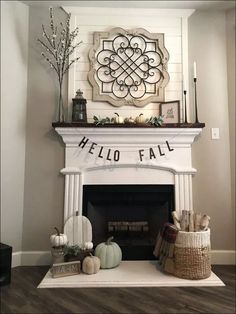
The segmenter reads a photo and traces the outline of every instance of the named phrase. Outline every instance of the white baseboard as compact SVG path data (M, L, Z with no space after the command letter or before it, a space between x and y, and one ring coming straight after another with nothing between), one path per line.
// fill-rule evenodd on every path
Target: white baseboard
M51 261L51 252L49 251L22 251L18 252L14 252L12 255L12 267L21 266L35 266L50 265Z
M236 258L235 260L236 252L235 250L212 250L211 252L211 256L212 264L215 265L235 265L236 263Z
M35 266L50 265L51 261L51 252L49 251L23 251L18 252L14 252L12 255L12 267L23 266ZM236 251L232 250L212 250L211 253L212 260L212 264L225 265L235 265L235 259Z
M22 252L20 251L16 252L13 252L12 255L12 268L19 266L21 266L21 260Z

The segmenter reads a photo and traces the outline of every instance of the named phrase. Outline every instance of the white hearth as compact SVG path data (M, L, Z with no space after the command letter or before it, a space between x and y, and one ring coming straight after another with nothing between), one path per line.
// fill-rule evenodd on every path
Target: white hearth
M224 286L224 283L212 272L209 278L198 280L189 280L175 277L171 275L162 272L156 261L122 261L119 267L111 269L100 269L99 272L93 275L89 275L82 273L78 275L56 278L52 278L51 272L49 270L42 281L37 288L90 288L131 287L196 287L219 286Z
M193 210L192 191L192 177L197 171L192 167L191 146L194 141L200 134L203 128L185 127L158 128L94 127L73 127L73 123L68 126L54 128L62 138L65 144L65 166L61 171L65 176L64 220L65 221L76 212L82 214L82 205L83 185L98 184L170 184L174 185L175 197L175 211Z

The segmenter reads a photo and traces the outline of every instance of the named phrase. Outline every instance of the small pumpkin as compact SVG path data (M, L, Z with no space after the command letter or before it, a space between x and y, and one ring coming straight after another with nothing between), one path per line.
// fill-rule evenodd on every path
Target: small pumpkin
M93 247L93 242L85 242L84 244L84 248L88 250L92 249Z
M113 120L115 124L124 123L124 121L123 117L118 114L119 113L113 113L116 115L113 119Z
M140 114L140 115L135 118L135 122L138 123L145 123L145 119L143 113Z
M131 117L127 118L125 118L124 123L131 124L135 123L135 120Z
M50 236L50 240L52 247L61 247L66 245L68 241L67 238L66 234L63 234L59 232L58 228L54 227L54 229L55 229L57 233Z
M96 247L95 252L95 256L99 257L100 259L101 264L101 268L105 268L110 269L108 268L113 268L119 265L122 259L122 252L118 244L114 242L110 242L113 240L113 237L109 237L106 242L101 243Z
M84 258L82 265L82 271L87 274L95 274L99 271L100 267L100 259L97 257L90 254L91 255Z

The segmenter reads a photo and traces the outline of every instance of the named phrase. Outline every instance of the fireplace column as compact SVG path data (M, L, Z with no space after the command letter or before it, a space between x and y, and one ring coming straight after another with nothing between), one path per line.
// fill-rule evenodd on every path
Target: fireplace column
M79 214L80 216L82 213L82 194L83 178L82 174L79 169L75 168L63 168L61 171L62 174L65 175L64 204L64 224L68 218L73 215Z
M193 210L192 189L192 177L193 173L177 173L179 174L175 174L175 209L180 215L182 210Z

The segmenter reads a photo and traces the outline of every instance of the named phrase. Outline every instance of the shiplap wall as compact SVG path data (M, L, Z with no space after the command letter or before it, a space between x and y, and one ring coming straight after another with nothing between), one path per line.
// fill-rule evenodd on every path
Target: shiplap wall
M168 72L170 76L170 80L165 89L165 101L177 100L181 100L181 118L183 115L182 97L183 85L183 73L186 85L188 85L188 55L187 20L194 10L175 10L169 9L165 10L161 9L157 10L146 9L98 8L77 8L67 7L63 9L72 14L71 21L71 27L72 31L77 25L79 28L79 33L78 40L83 42L77 50L73 58L79 56L80 58L76 65L70 69L69 76L69 92L68 90L69 116L71 111L71 99L75 96L76 90L80 88L84 92L84 96L87 100L87 109L88 121L92 123L94 114L101 117L110 117L114 116L114 112L118 112L122 117L135 117L141 113L148 117L155 115L159 115L159 103L151 103L141 108L130 106L115 107L106 102L94 102L92 99L92 88L87 77L90 66L88 56L89 51L93 44L93 33L96 31L108 31L115 27L120 27L126 29L131 29L141 27L152 33L165 33L165 45L170 55L168 66Z

